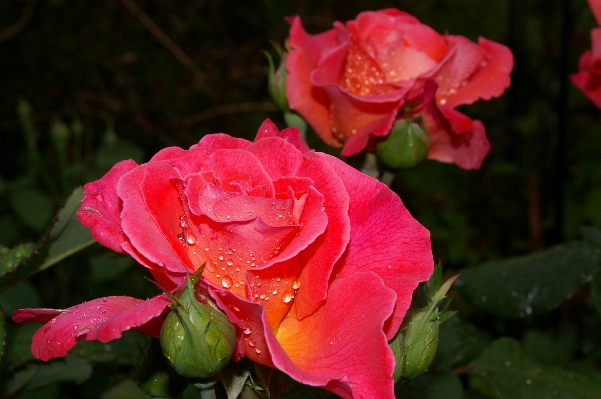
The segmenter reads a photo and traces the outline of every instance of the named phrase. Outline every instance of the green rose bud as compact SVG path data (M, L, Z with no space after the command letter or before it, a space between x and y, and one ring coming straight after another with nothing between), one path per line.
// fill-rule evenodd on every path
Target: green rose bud
M137 370L136 381L143 392L154 398L170 398L179 395L187 387L188 383L187 379L176 373L173 368L167 362L161 350L159 341L153 338L143 357Z
M433 360L436 353L439 329L439 324L453 316L455 312L439 310L438 306L458 276L455 276L440 284L442 270L438 265L436 270L428 284L429 286L438 288L434 295L430 297L428 306L407 314L404 322L399 332L389 344L396 359L396 363L393 377L396 383L401 377L408 378L415 378L427 371Z
M400 365L402 368L402 375L407 378L413 378L425 373L433 361L436 351L438 339L439 324L438 320L431 320L432 315L428 308L424 308L415 313L410 316L410 320L403 334L403 360Z
M269 64L268 87L269 92L272 98L278 107L279 108L284 111L289 111L289 108L285 91L285 80L287 73L285 68L286 52L282 49L280 45L274 44L274 46L280 58L280 64L276 70L274 61L271 55L267 52L265 52Z
M376 145L377 153L386 165L393 168L409 168L415 166L425 158L429 145L429 140L427 135L423 128L418 124L407 120L400 120L395 122L387 138Z
M167 317L161 329L160 342L164 355L179 375L192 378L208 378L217 375L228 363L234 350L236 341L236 332L235 328L221 311L209 305L198 301L191 280L174 302L174 307Z

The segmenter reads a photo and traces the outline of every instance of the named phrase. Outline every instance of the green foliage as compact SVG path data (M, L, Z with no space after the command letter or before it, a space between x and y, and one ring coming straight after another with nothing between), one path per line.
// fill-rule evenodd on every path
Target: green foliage
M472 365L473 367L470 371L471 383L476 389L491 396L499 398L552 398L589 399L598 398L601 391L601 373L596 372L573 370L564 367L554 366L544 366L533 357L526 354L516 340L509 338L502 338L493 342Z
M58 214L48 234L35 246L31 244L24 244L0 254L0 291L28 276L50 267L68 256L94 243L88 230L80 224L75 215L83 196L83 188L79 188L74 191Z
M571 297L577 290L590 281L601 268L601 251L585 242L574 242L524 256L497 261L488 262L480 266L464 270L456 286L472 304L502 317L523 317L550 311Z
M92 372L91 365L85 360L75 355L70 354L63 359L54 360L45 364L36 363L29 364L26 368L14 374L12 378L6 383L4 395L11 395L21 390L33 390L60 382L71 382L80 383L88 379Z

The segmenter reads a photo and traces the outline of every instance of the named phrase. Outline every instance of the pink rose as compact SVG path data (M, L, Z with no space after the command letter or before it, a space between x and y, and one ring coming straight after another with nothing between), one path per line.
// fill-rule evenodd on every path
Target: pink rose
M362 151L374 138L388 135L395 119L421 114L430 142L427 158L456 164L465 169L479 168L490 147L482 122L472 120L454 109L459 105L470 104L478 100L500 96L510 83L509 75L513 66L513 55L507 47L481 37L476 44L461 36L441 35L409 14L395 9L387 9L374 12L361 12L356 19L345 24L336 21L332 30L312 36L305 32L298 16L290 19L291 25L289 43L291 49L286 60L286 93L290 107L304 117L322 139L331 146L343 147L342 154L348 156ZM428 88L427 82L435 83L433 90ZM401 110L409 105L411 110Z
M570 78L572 81L597 107L601 108L601 28L596 28L591 30L591 36L592 50L586 52L580 57L579 64L579 72L571 75ZM588 0L589 5L599 25L601 25L601 0Z
M269 121L264 121L253 143L223 134L208 135L188 150L166 147L145 164L137 165L132 161L120 162L100 180L87 184L78 217L92 232L93 238L115 251L128 253L141 263L166 290L180 290L188 274L205 265L201 281L207 292L237 328L237 344L233 361L244 357L282 371L302 383L322 387L344 398L393 398L394 357L387 344L400 327L417 284L431 276L433 264L428 231L410 216L397 195L384 185L328 155L308 150L296 129L279 130ZM32 352L42 360L65 355L78 339L97 339L103 342L119 337L122 331L133 327L156 337L168 299L163 294L146 301L123 297L100 298L65 310L22 309L14 314L13 320L46 322L33 339Z

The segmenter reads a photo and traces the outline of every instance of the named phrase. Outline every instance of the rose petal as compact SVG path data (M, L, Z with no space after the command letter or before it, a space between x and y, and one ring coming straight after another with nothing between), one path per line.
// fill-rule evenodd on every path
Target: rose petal
M597 107L601 108L601 28L596 28L591 31L592 47L592 51L585 52L579 59L579 72L571 75L570 78L574 85L578 87Z
M278 137L283 139L291 144L303 154L310 150L306 143L302 139L299 129L290 127L280 131L270 119L266 119L262 124L258 131L257 135L254 140L255 143L266 138L273 137Z
M511 51L504 45L480 37L477 45L464 37L448 35L447 40L454 49L454 53L433 77L439 87L436 93L437 103L453 108L459 105L472 103L480 99L488 100L501 95L510 84L510 76L513 66L513 56Z
M93 238L103 245L117 252L125 252L120 245L128 240L121 230L121 224L120 215L122 206L121 200L117 195L117 184L120 178L126 173L138 166L133 160L126 160L115 164L108 173L98 180L84 185L84 195L79 209L76 214L81 223L90 230Z
M195 270L194 266L189 257L186 249L178 239L181 229L180 223L183 210L183 206L176 188L172 179L180 179L179 173L165 161L158 161L142 165L122 177L118 185L118 193L123 200L122 227L136 250L151 262L173 272L182 273Z
M436 160L440 162L454 163L464 169L479 169L483 161L490 149L490 145L486 137L484 125L480 121L471 119L458 111L448 107L431 103L421 114L424 125L430 141L430 145L427 154L427 158Z
M357 273L353 275L333 282L329 291L327 302L317 312L299 321L292 316L285 319L280 326L276 334L277 340L267 331L265 332L266 342L274 366L303 384L322 387L344 398L394 398L392 374L395 362L383 330L384 321L389 318L394 305L396 294L384 285L381 279L373 273Z
M290 108L298 112L313 128L318 135L329 145L339 146L338 142L330 135L329 102L323 90L316 86L311 81L310 76L320 59L323 51L337 45L337 32L333 29L317 35L309 35L303 28L299 17L295 16L288 20L291 24L289 40L290 50L286 58L286 95Z
M169 304L170 300L163 294L145 301L134 298L122 296L115 296L95 299L63 310L37 309L21 309L14 313L13 321L17 322L40 321L47 320L46 324L37 331L32 340L31 352L36 358L46 361L52 358L65 356L79 339L98 340L104 343L122 337L122 332L131 329L137 330L153 336L158 337L162 319L155 320ZM53 310L56 314L52 319L48 319Z
M599 25L601 25L601 0L588 0L588 3L591 10L594 15L596 20Z
M301 383L324 388L344 398L394 398L392 374L395 361L382 329L385 321L390 315L394 306L395 294L383 284L382 280L373 273L357 273L333 282L329 292L327 302L316 313L299 321L290 314L282 323L274 336L262 307L225 292L215 293L216 301L230 318L242 324L243 331L239 343L244 355L253 361L281 370Z
M363 271L373 271L383 279L385 285L397 293L397 301L393 314L386 324L386 334L389 340L395 335L411 302L412 294L418 283L429 278L433 270L433 259L430 243L429 232L410 215L398 196L386 186L375 179L361 173L335 158L325 154L317 154L320 158L332 165L341 178L350 196L349 216L351 229L349 243L343 258L336 265L333 278L338 279Z

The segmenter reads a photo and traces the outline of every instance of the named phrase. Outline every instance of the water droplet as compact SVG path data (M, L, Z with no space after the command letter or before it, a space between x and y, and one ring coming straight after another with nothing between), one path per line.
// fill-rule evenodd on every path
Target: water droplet
M295 280L292 284L292 288L296 290L297 289L299 288L301 284L300 280Z
M250 335L252 332L252 330L250 326L246 326L248 327L244 330L243 331L244 334L246 335Z
M221 283L224 288L230 288L232 285L232 279L227 275L226 275L222 278Z
M225 258L221 255L217 258L221 261L225 260L223 259Z
M103 298L103 302L107 302L107 298Z
M258 355L259 354L262 352L260 348L256 348L255 351Z
M284 303L288 303L293 299L293 295L289 292L288 292L284 295L283 300Z
M207 252L209 251L209 248L207 247L206 246L204 250Z
M526 380L526 384L529 385L531 385L531 380L527 379L529 380Z
M226 263L228 267L229 265L230 267L233 266L233 261L230 259L228 259Z
M256 344L255 340L251 338L251 339L248 340L249 346L254 347L256 346Z
M189 232L186 232L186 240L189 245L193 245L196 243L197 239L195 235Z
M272 295L277 295L278 291L277 290L273 290L272 293Z

